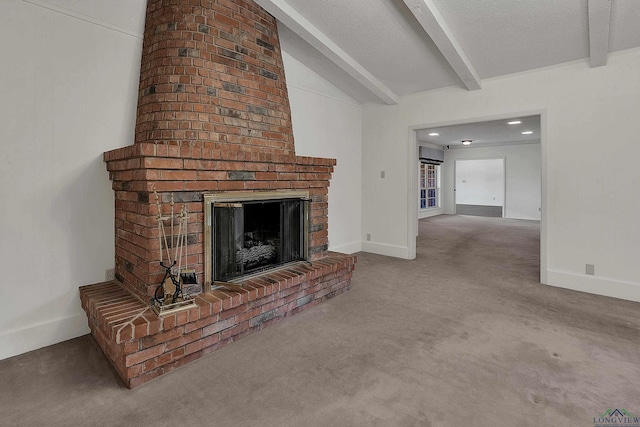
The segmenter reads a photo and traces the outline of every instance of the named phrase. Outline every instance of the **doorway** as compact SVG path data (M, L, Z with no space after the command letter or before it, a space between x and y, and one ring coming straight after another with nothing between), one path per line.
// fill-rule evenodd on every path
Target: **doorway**
M458 160L490 159L503 158L504 184L502 219L539 220L540 280L543 284L547 282L547 232L546 209L547 200L546 181L546 118L545 111L530 111L521 113L516 113L447 122L440 122L409 126L409 167L407 177L410 197L407 228L408 258L413 260L416 256L416 240L418 236L419 198L412 195L418 194L418 147L424 145L440 146L446 155L443 166L442 214L456 214L456 205L454 163ZM518 152L515 156L501 151ZM538 197L530 197L535 192ZM532 157L538 160L531 162Z
M505 193L505 158L497 158L494 159L455 160L454 171L454 199L455 213L459 215L466 215L496 217L504 217Z

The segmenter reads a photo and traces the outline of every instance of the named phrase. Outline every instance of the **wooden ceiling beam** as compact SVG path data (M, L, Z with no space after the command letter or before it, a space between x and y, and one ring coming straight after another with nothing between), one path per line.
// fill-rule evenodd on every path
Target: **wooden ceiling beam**
M432 0L403 0L406 5L443 55L449 64L462 81L468 90L477 90L481 88L481 81L474 68L462 49L442 16L439 12Z
M591 68L607 65L607 59L609 42L611 11L611 0L588 0L588 7L589 34L590 56L590 64Z
M398 96L390 89L369 72L335 43L285 1L281 0L254 0L260 6L313 47L360 83L385 104L393 105L398 103Z

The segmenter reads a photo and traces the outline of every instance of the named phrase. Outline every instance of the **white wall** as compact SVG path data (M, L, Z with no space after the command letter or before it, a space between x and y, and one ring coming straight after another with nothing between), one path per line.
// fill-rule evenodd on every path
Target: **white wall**
M374 242L365 249L410 258L415 256L415 225L412 220L417 211L411 186L415 186L415 129L441 125L542 113L542 212L541 233L543 258L541 279L549 284L640 301L640 264L636 261L640 250L640 185L640 168L636 167L639 156L640 114L640 49L609 54L607 66L590 68L585 60L525 73L485 80L481 90L469 91L459 88L448 88L405 97L395 106L365 104L363 111L363 233L371 233ZM595 276L584 275L586 263L595 264ZM385 181L377 179L380 170L387 170Z
M306 156L337 158L337 164L329 186L329 249L339 252L353 253L361 250L361 153L361 132L362 106L285 52L283 57L292 117L296 154Z
M113 14L111 4L105 14L110 23L62 8L70 4L82 6L82 2L4 0L0 20L0 50L4 58L0 63L0 138L4 149L0 161L0 198L4 203L0 216L0 256L5 266L0 288L0 359L8 357L88 333L86 316L80 305L78 286L104 281L106 269L114 268L114 194L101 154L106 151L133 143L143 26L120 14ZM286 68L298 154L338 158L338 164L330 187L329 238L332 249L352 252L360 250L361 182L360 155L361 133L361 106L307 69L287 57ZM144 3L137 0L125 6L144 10ZM124 18L122 22L111 22L114 17Z
M505 184L503 159L478 159L474 160L455 160L455 203L458 204L490 206L503 206L504 202L504 192Z
M506 183L505 200L505 218L540 220L541 194L541 147L538 143L482 147L471 147L463 149L453 149L445 151L445 162L443 166L443 203L444 211L451 214L455 212L453 184L454 180L454 164L456 160L504 158L505 179ZM460 197L459 189L456 196Z
M22 1L12 0L4 3L0 15L0 50L4 59L0 62L0 139L3 144L3 154L0 158L0 199L3 203L0 219L0 257L5 265L0 286L0 359L87 333L86 316L80 306L78 286L103 281L106 269L114 267L114 196L102 157L104 151L132 143L139 70L141 39L131 35Z

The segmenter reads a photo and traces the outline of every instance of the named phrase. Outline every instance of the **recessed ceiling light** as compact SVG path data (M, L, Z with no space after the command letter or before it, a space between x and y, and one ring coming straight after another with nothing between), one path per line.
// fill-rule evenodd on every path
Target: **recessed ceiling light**
M511 121L507 123L510 125L520 124L523 123L519 120L514 120L516 121Z
M439 133L435 132L431 132L433 133L430 133L427 135L432 136L439 136Z
M471 144L472 142L472 140L463 140L461 141L463 145L467 146Z
M525 135L533 134L533 131L523 131L522 134Z

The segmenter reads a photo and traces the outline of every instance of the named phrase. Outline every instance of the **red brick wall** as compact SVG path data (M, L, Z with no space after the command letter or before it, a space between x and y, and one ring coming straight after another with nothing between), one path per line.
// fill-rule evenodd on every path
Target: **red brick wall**
M204 237L203 233L204 215L203 193L233 191L270 191L286 189L301 189L309 192L311 200L309 250L312 260L317 258L328 249L328 187L335 160L293 156L266 156L270 161L253 161L213 158L218 155L211 150L196 149L168 154L174 147L163 144L141 143L108 152L104 155L115 192L115 226L116 278L146 301L152 294L164 275L159 263L159 246L156 216L157 209L153 194L154 187L163 201L164 214L168 214L170 195L174 196L175 212L179 212L182 203L188 203L190 215L187 240L188 266L194 268L202 285L205 259Z
M336 160L296 156L281 55L275 20L250 0L148 0L135 139L134 145L103 153L115 193L115 233L116 277L126 289L113 282L80 288L81 298L94 337L128 387L135 387L237 339L348 290L356 257L328 252L328 186ZM199 284L204 284L204 192L304 190L310 194L309 250L313 264L299 263L243 281L243 286L232 285L196 296L196 307L160 318L149 307L149 299L162 279L163 270L159 264L159 247L154 188L162 199L167 214L172 193L177 213L185 202L190 210L187 241L188 267L196 269Z
M287 91L275 19L252 1L234 0L148 0L142 59L135 142L165 142L169 144L187 146L195 141L213 143L222 152L231 149L250 156L257 151L266 154L293 155L294 147Z
M143 47L135 145L107 152L103 155L115 190L115 222L116 278L145 301L152 295L162 278L163 272L160 266L156 218L157 210L153 195L154 187L166 203L173 192L178 212L182 203L188 203L191 214L188 239L189 267L194 267L202 285L204 268L203 193L233 191L270 191L284 189L303 189L309 191L312 200L309 243L312 259L319 257L328 248L327 211L328 186L335 160L295 156L289 104L275 19L250 0L149 0Z
M312 307L349 289L352 274L356 261L355 257L341 254L329 253L311 265L298 263L286 269L272 272L244 281L243 286L229 286L224 289L201 294L195 297L196 306L184 311L159 317L145 304L113 282L85 286L80 289L82 307L86 311L93 336L127 386L133 388L198 358L246 335L264 328L282 319Z

